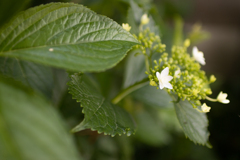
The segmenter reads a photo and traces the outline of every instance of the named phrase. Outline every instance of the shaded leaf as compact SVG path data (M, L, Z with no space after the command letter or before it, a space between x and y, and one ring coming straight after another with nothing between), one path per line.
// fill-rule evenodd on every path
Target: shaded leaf
M83 108L83 112L85 115L84 120L77 126L72 131L75 132L83 130L89 128L92 130L96 130L100 133L105 132L103 133L113 136L117 134L121 135L122 134L126 134L129 136L135 132L135 125L130 115L126 111L119 107L114 105L109 102L103 97L95 86L91 79L84 75L79 74L71 75L71 81L68 83L70 92L72 94L73 98L80 102Z
M21 60L14 58L6 58L0 57L0 74L1 74L5 76L11 77L18 81L19 81L35 90L36 90L44 94L48 99L52 99L55 105L56 104L57 105L62 95L66 90L66 85L68 78L67 74L65 71L57 69L53 69L50 67L45 66L41 65L31 62Z
M30 62L18 60L19 59L10 58L6 58L0 57L0 73L3 75L14 78L16 80L20 81L24 84L32 88L41 92L47 96L45 97L51 97L52 87L54 83L52 69L49 67L44 66Z
M74 145L72 137L69 134L63 124L58 114L48 102L38 95L32 91L8 79L0 77L0 155L1 159L8 160L51 160L55 159L62 160L70 159L73 160L77 160L81 159L77 153L77 151Z
M172 132L180 130L180 126L176 117L175 113L174 108L164 109L157 109L148 107L144 107L140 109L139 109L135 112L134 117L135 118L138 125L138 129L135 137L142 142L147 144L150 145L156 146L165 145L169 144L172 140L173 138L171 134Z
M147 85L139 89L132 93L133 97L140 101L144 103L148 106L160 108L173 108L174 104L171 102L172 100L171 98L165 90L155 89L157 88L149 85Z
M192 105L187 101L180 101L179 103L175 103L175 108L178 119L181 125L186 136L195 143L201 144L203 145L207 145L208 137L209 137L209 133L207 129L208 124L208 120L205 113L201 113L192 107Z
M141 18L144 13L145 15L145 13L142 8L139 7L138 4L137 4L132 0L130 0L130 7L128 11L127 19L130 26L132 27L131 32L131 33L138 34L139 32L139 26L141 22ZM149 28L151 32L153 32L157 35L159 35L160 32L158 27L156 25L151 15L148 15L148 16L150 20L148 24L144 25L142 29L145 30L143 29Z
M146 69L144 63L145 65L145 59L144 55L141 55L135 56L135 53L138 53L138 50L132 50L128 55L124 70L124 81L123 88L126 88L144 79L145 78L147 78L147 74L145 74Z
M77 4L69 3L50 3L50 4L38 6L25 11L20 14L7 25L0 30L0 56L14 57L47 65L78 71L101 71L114 66L124 57L126 52L134 45L138 43L136 39L128 32L115 22L107 17L99 15L87 8Z

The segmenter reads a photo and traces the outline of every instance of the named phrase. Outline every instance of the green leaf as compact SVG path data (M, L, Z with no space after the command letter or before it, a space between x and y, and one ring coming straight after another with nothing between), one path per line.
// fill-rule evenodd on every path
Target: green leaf
M138 125L138 129L135 136L137 139L146 144L156 146L169 144L171 142L172 138L171 132L180 130L181 129L179 124L175 113L174 108L163 109L159 109L148 107L141 107L143 108L137 110L134 115L134 119L135 118Z
M3 75L14 78L14 79L19 81L35 90L39 91L44 94L45 94L47 98L48 96L50 99L52 91L52 87L54 84L53 73L51 68L30 62L18 60L18 59L0 57L0 73Z
M133 97L138 100L144 103L148 106L159 108L173 108L174 106L172 99L169 95L165 90L155 89L157 88L149 85L147 85L139 89L132 93Z
M7 79L0 77L0 155L1 159L8 160L55 160L53 159L62 160L70 159L73 160L77 160L81 159L78 154L74 144L71 135L67 131L62 122L59 115L47 101L32 91L14 82L10 79Z
M192 107L192 105L187 101L180 101L179 103L175 103L175 108L178 119L181 125L186 136L195 143L197 143L203 145L207 145L208 137L209 137L209 133L207 129L208 124L208 120L205 113L201 113Z
M57 69L53 69L50 67L45 66L41 65L31 62L20 60L12 58L6 58L0 57L0 74L1 74L5 76L13 78L18 81L20 81L25 85L35 90L40 92L45 95L48 99L52 99L54 104L57 105L59 102L60 98L67 88L66 89L66 84L68 80L68 77L66 72L62 70Z
M112 67L122 60L128 50L134 45L138 43L136 39L128 32L115 22L107 17L99 15L87 8L81 5L70 3L50 3L50 4L38 6L21 13L6 26L0 30L0 56L15 57L21 59L62 68L77 71L101 71Z
M80 102L83 108L83 112L85 116L84 120L77 126L72 131L75 132L83 130L89 128L92 130L97 130L99 134L103 132L106 134L113 136L117 134L121 135L122 134L126 134L129 136L135 132L135 125L130 115L126 111L119 107L114 105L109 102L103 97L95 86L91 79L85 75L75 74L71 76L71 81L68 83L70 92L73 96L73 98Z
M145 13L142 8L139 7L138 4L137 4L132 0L130 0L130 7L128 11L127 19L130 26L132 27L131 32L135 34L138 34L139 30L139 26L141 22L141 18L144 13ZM149 28L151 32L153 32L158 35L159 35L160 32L159 29L156 25L154 20L153 19L149 14L148 16L150 20L149 23L143 26L143 30L147 28Z
M124 81L123 88L126 88L144 79L145 78L147 78L147 74L145 74L146 69L144 63L145 65L145 59L144 55L141 55L135 56L135 52L136 53L140 52L137 50L132 50L128 55L124 70Z

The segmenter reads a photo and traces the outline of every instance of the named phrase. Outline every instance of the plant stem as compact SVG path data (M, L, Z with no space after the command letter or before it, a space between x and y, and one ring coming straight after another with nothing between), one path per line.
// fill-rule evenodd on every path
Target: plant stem
M149 79L147 78L145 79L141 80L143 81L138 82L131 86L130 86L127 88L121 91L116 97L112 99L112 103L115 104L116 104L129 94L138 89L144 86L148 83Z
M206 96L206 99L213 102L217 102L217 99L209 98L211 97Z
M147 72L150 73L149 66L148 56L145 56L145 63Z

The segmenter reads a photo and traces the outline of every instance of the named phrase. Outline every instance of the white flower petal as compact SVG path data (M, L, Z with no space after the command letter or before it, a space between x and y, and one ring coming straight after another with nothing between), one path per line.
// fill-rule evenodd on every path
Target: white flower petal
M164 84L160 81L159 82L159 88L162 89L164 88Z
M169 83L165 83L164 85L166 88L173 89L172 85Z
M169 68L167 66L166 68L162 70L161 74L161 78L162 77L168 76L169 72Z
M227 98L226 100L227 96L227 93L223 93L222 90L217 97L217 100L222 103L225 103L226 104L230 102Z
M160 73L158 72L156 72L156 75L159 80L160 78Z
M198 53L198 48L195 46L194 46L192 51L193 55Z
M227 99L226 99L222 101L222 103L227 104L231 101Z
M174 76L178 78L181 76L179 75L181 71L179 68L176 72L175 70Z
M205 62L205 60L203 52L201 52L196 48L198 47L194 46L192 51L193 57L196 61L203 65L207 64Z
M162 89L165 87L171 89L172 89L172 85L168 82L170 81L174 78L173 77L168 75L169 71L169 68L167 67L164 69L163 69L161 73L157 72L156 71L156 75L159 81L159 88Z
M165 78L164 76L164 81L167 82L171 81L173 78L172 76L166 76Z
M201 107L202 111L206 113L210 111L211 107L208 107L205 102Z

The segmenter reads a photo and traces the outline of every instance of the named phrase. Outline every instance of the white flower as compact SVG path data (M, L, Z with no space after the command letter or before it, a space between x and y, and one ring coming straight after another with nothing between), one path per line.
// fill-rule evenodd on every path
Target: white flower
M168 82L170 81L174 78L173 77L168 75L169 73L169 69L167 66L166 68L162 70L161 74L158 72L156 72L156 75L159 81L159 85L160 89L163 89L165 87L171 89L172 89L172 85Z
M178 78L180 78L180 75L179 75L181 71L180 70L179 68L177 71L176 70L174 76Z
M148 14L143 14L141 18L141 24L144 25L148 23L149 23L149 19L147 15Z
M128 23L124 24L124 22L122 25L123 29L127 30L125 31L130 31L131 29L131 25L130 27Z
M227 97L227 93L223 93L222 90L217 97L217 101L222 102L220 103L225 103L226 104L230 102L230 100L226 99Z
M203 65L207 64L205 63L205 59L202 51L201 53L196 46L194 46L192 52L194 59L201 64Z
M205 102L201 107L202 111L205 112L205 113L210 111L211 107L208 107Z

